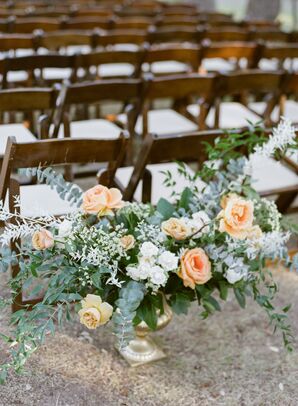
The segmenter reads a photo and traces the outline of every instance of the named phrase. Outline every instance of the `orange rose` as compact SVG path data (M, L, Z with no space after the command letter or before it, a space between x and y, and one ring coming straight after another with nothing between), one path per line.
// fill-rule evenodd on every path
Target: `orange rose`
M195 249L186 250L181 258L181 264L178 276L183 279L183 283L185 287L189 287L195 289L195 284L201 285L205 283L212 278L211 269L211 264L208 257L203 249L199 248L193 248Z
M45 229L39 229L41 230L35 232L33 235L32 239L32 243L33 247L37 250L42 250L47 249L53 246L54 244L54 240L53 236L51 232Z
M110 189L102 185L98 185L86 191L83 196L83 203L82 208L85 213L90 214L94 214L100 216L113 214L113 209L118 209L123 207L122 194L118 189L114 188Z
M253 221L254 215L253 213L254 209L253 203L242 198L238 196L232 195L227 201L224 209L220 212L219 216L220 220L219 230L222 232L226 232L235 238L242 239L247 238L252 228Z

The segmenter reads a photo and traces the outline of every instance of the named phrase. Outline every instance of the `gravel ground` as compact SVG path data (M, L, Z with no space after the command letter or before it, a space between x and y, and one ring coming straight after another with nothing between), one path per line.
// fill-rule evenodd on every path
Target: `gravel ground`
M255 303L249 302L246 310L241 310L232 298L223 305L223 312L217 314L205 321L200 320L198 308L194 305L187 316L175 317L167 328L154 335L169 356L164 360L135 369L129 367L112 346L114 341L108 326L89 334L78 322L69 325L54 337L49 337L47 343L28 361L26 374L21 376L10 375L7 385L0 387L0 406L28 405L41 406L112 406L116 405L139 406L179 405L188 406L221 405L296 406L298 402L298 358L297 345L293 353L289 354L283 349L280 335L273 335L265 314ZM280 290L276 304L282 306L292 301L293 307L289 313L296 336L298 331L298 275L282 270L274 270L276 277L280 284ZM7 314L0 318L1 331L6 330ZM0 346L0 360L4 359L6 354Z

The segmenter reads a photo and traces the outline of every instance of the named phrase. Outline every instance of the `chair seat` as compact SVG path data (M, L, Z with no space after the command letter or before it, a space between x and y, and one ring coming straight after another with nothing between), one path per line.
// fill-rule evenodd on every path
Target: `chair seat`
M51 189L49 185L25 185L20 187L21 214L27 217L35 217L51 215L57 216L64 215L77 210L76 206L71 206L68 202L61 199L56 191ZM6 209L8 206L8 199L6 199L5 203Z
M121 128L109 121L102 119L95 119L91 120L87 120L77 121L71 122L70 126L71 138L79 138L102 139L114 139L118 138L120 133L122 130ZM62 138L64 135L64 129L61 125L59 132L59 138Z
M102 77L124 76L131 76L134 72L134 68L131 64L125 63L114 63L116 64L110 63L112 64L105 64L99 67L99 75Z
M180 73L184 73L188 71L188 66L185 64L180 62L174 61L162 61L158 62L155 62L151 64L151 69L150 69L153 74L163 74ZM146 73L149 69L149 65L148 64L144 64L143 69Z
M201 67L207 71L225 72L234 70L235 69L234 64L230 62L221 58L210 58L202 60L202 64Z
M224 129L240 128L248 126L249 122L256 123L262 120L258 115L252 112L244 106L239 103L235 102L223 102L221 104L220 111L219 128ZM207 125L212 128L214 127L215 111L213 107L209 113L206 120ZM188 112L194 116L198 116L199 110L199 106L195 105L189 105L187 108Z
M180 114L170 109L161 109L159 110L152 110L148 112L148 132L153 133L160 135L176 134L190 132L195 131L198 129L197 125ZM139 117L136 124L135 129L136 133L141 134L143 133L142 117ZM116 118L125 125L126 122L126 115L121 114Z
M25 71L11 71L7 73L7 81L10 82L14 83L15 82L20 82L27 81L28 79L28 73Z
M4 156L8 137L12 136L15 137L18 143L24 143L37 141L35 137L24 125L20 124L1 124L0 127L0 156Z
M47 68L43 69L43 78L46 80L58 80L63 81L61 80L69 79L71 75L72 71L72 69L70 68Z
M161 164L147 165L147 170L151 171L152 177L152 185L151 204L157 204L160 198L164 198L170 201L174 200L173 196L171 196L172 192L181 193L190 183L179 173L178 169L178 165L175 163L167 163ZM128 184L133 171L133 167L127 167L123 168L119 168L116 173L116 179L120 182L123 187L126 187ZM176 184L173 188L169 187L166 187L163 183L165 179L164 171L170 171L172 175L174 180L175 178ZM140 202L142 194L142 182L141 180L138 186L134 195L134 199ZM196 185L200 191L206 184L199 179L196 181ZM194 174L193 170L188 166L186 166L187 172L192 175Z
M270 59L262 58L259 62L259 68L262 70L269 71L273 71L278 69L278 60L276 59Z
M283 116L289 119L294 123L298 123L298 104L296 101L292 100L286 100L284 107L284 111ZM266 106L267 105L263 102L254 102L249 104L250 108L251 108L260 114L263 114ZM277 105L273 110L271 116L271 120L274 122L278 122L280 118L279 109Z
M298 192L298 176L291 170L282 164L270 158L263 158L261 159L253 160L252 171L252 179L254 180L253 187L260 193L266 193L270 191L277 191L281 189L292 188L296 187Z

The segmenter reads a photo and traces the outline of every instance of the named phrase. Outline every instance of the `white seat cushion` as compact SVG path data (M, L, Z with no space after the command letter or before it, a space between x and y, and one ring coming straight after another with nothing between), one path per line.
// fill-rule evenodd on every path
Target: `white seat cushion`
M49 185L25 185L20 187L21 214L27 217L35 217L51 215L60 216L71 212L77 210L76 206L72 206L66 201L61 199L56 191L51 189ZM6 199L5 203L6 209L8 206L8 199Z
M71 136L73 138L80 138L103 139L114 139L118 138L120 133L122 130L121 128L109 121L102 119L96 119L92 120L88 120L78 121L71 122L70 126ZM59 130L59 138L63 138L64 134L64 129L62 125Z
M99 74L101 77L105 77L105 76L109 77L114 76L131 76L134 72L134 68L131 64L125 63L119 63L111 64L113 63L109 64L105 64L100 66L99 69Z
M0 156L3 156L5 152L8 137L12 136L15 137L17 142L20 143L24 143L37 141L35 137L24 125L20 124L1 124L0 127Z
M253 187L259 192L265 192L273 190L277 190L282 188L293 187L293 186L298 188L298 176L292 171L280 163L270 158L263 158L259 159L253 159L252 172L252 179L254 180Z
M258 116L239 103L235 102L223 102L221 104L220 111L219 128L224 129L240 128L248 126L248 121L255 123L260 122L262 119ZM207 117L206 122L209 127L214 127L215 111L213 107L209 113ZM188 112L194 116L198 116L199 107L196 105L189 105L187 108Z
M185 64L180 62L174 61L161 61L159 62L155 62L151 64L151 72L155 74L180 73L187 72L189 67Z
M28 75L26 71L9 71L7 75L7 81L10 82L20 82L28 80Z
M225 71L231 71L235 69L235 68L234 64L228 61L221 58L209 58L203 60L202 63L201 67L207 71L216 71L220 72Z
M262 58L259 62L259 68L262 70L274 71L274 70L278 69L278 60L276 59L268 59Z
M147 165L147 169L151 172L152 176L152 187L151 204L157 204L160 198L164 198L170 201L174 200L171 195L174 190L177 193L181 193L185 187L189 186L189 182L178 172L178 165L175 163L166 163L162 164ZM125 167L117 170L116 174L116 178L125 188L128 184L133 171L133 167ZM172 188L170 187L166 187L163 183L165 179L164 171L170 171L174 180L176 181L176 185ZM140 202L142 194L142 180L138 186L134 195L134 199ZM196 181L196 185L200 191L206 184L199 179ZM190 167L186 166L187 172L193 175L194 173Z
M72 54L83 53L90 53L91 51L91 47L88 45L70 45L72 46L68 46L66 49L67 54L72 55Z
M69 79L71 75L72 71L72 69L68 68L47 68L43 69L43 78L46 80L62 80Z
M152 110L148 112L148 132L153 133L160 135L174 134L190 132L198 130L197 125L180 114L170 109L162 109L158 110ZM135 129L136 133L141 134L143 133L142 117L139 117L136 124ZM117 119L124 124L126 123L126 115L121 114L117 116Z
M298 104L296 101L292 100L286 100L284 108L284 111L283 116L290 119L293 123L298 123ZM267 105L263 102L254 102L249 104L249 106L259 114L263 114L266 106ZM280 119L279 106L276 106L273 110L271 116L271 118L273 122L278 122Z

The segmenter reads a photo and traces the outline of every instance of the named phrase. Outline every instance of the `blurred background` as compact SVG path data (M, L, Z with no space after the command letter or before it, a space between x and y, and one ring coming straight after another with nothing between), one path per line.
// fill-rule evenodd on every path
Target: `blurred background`
M210 10L216 10L222 12L233 14L236 19L242 19L246 17L255 18L278 19L282 24L283 29L287 30L298 29L298 0L193 0L200 5L201 9ZM169 2L174 3L181 0L169 0Z

